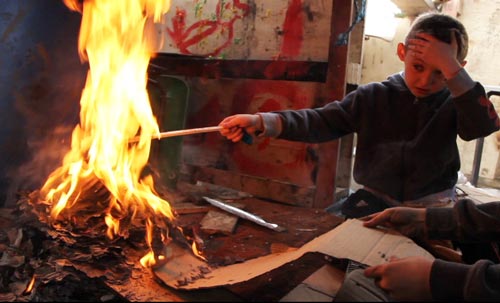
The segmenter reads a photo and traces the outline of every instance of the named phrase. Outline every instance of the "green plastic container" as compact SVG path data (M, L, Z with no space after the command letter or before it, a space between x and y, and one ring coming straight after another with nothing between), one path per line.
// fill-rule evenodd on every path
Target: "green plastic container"
M186 117L189 93L189 88L186 82L179 77L160 74L159 75L151 76L148 83L148 90L153 113L157 117L159 126L161 132L184 129ZM178 182L182 153L183 136L152 140L152 150L150 156L150 161L153 171L157 172L161 180L167 187L175 189Z

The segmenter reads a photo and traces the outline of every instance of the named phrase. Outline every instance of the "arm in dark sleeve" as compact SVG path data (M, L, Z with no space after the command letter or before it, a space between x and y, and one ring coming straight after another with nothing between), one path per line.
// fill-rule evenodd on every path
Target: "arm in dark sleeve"
M453 208L428 208L426 214L426 228L427 236L431 239L442 239L457 240L465 242L484 242L497 241L500 237L500 202L493 202L476 205L472 200L466 199L458 201Z
M474 82L463 68L458 75L448 81L448 86L453 96L454 104L456 105L458 122L458 133L461 138L467 141L487 136L492 133L500 129L500 121L497 113L493 105L486 95L484 88L479 82ZM466 92L462 92L464 87L469 88Z
M481 260L472 265L469 265L436 259L433 264L431 271L430 282L431 291L433 299L447 301L494 301L498 302L500 299L500 264L495 264L488 260Z
M281 117L282 125L282 132L277 138L295 141L318 143L336 139L348 134L356 131L356 123L360 120L358 116L358 111L360 94L359 90L350 93L341 101L337 101L331 102L322 107L310 109L288 110L283 110L275 113Z
M487 242L500 239L500 202L493 202L476 205L472 200L464 199L457 202L453 208L428 208L426 214L426 234L431 239L446 239L477 242ZM443 300L469 300L473 301L480 300L489 300L498 301L500 297L500 264L495 264L488 260L481 260L472 265L444 261L436 259L432 265L430 281L431 291L434 299Z

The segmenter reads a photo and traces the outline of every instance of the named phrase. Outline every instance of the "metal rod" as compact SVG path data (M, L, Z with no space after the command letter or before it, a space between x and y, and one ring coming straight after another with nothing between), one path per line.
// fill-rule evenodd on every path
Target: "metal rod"
M188 135L203 133L214 132L218 131L222 129L222 126L210 126L212 127L207 127L188 129L163 132L162 132L157 135L155 135L151 136L151 139L158 139L158 140L163 138ZM137 136L129 140L129 142L137 142L140 140L140 136Z
M258 216L233 206L211 198L204 196L203 198L208 202L213 205L228 212L237 216L253 222L273 230L280 232L286 231L286 228L285 228L273 223L270 223Z
M478 182L480 171L481 162L483 150L484 142L484 138L482 137L477 139L476 138L476 143L473 160L471 176L471 184L476 187L478 186Z
M476 142L472 166L471 179L471 184L476 187L478 186L478 182L480 173L480 169L483 152L484 142L484 136L475 140ZM494 86L484 86L487 92L487 96L489 100L492 95L500 96L500 87Z

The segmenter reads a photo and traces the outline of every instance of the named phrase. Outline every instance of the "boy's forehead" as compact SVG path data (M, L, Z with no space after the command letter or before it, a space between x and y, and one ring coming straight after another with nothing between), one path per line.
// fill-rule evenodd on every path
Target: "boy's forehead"
M407 63L414 64L427 65L422 59L418 58L415 57L410 54L407 54L406 57L407 60L406 61Z
M408 38L417 38L417 34L423 33L431 35L440 40L444 42L451 43L451 32L455 29L439 27L437 28L425 28L415 29L411 31L408 35Z

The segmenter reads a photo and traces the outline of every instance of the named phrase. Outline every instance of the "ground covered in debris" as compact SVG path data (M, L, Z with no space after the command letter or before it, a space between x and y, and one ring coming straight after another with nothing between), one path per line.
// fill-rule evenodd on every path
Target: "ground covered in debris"
M0 214L0 301L7 302L47 302L51 301L64 302L99 302L126 301L117 293L110 288L99 278L92 278L77 269L78 263L82 262L106 264L102 259L109 258L109 265L120 263L112 260L119 259L119 250L115 247L110 247L108 251L100 250L89 242L82 242L78 253L68 257L68 253L74 243L65 243L51 237L49 231L32 212L26 212L27 203L19 203L24 207L18 208L2 208ZM126 268L121 268L122 273L126 273Z
M166 288L149 270L142 267L138 261L148 250L144 239L145 227L129 222L126 237L109 238L106 234L106 226L101 209L105 207L106 192L95 191L96 195L79 205L78 214L57 222L49 222L50 215L46 205L38 200L38 192L19 193L17 206L0 209L0 301L28 301L89 302L165 300L162 301L198 301L204 298L239 300L254 300L263 296L254 290L258 288L268 289L266 299L278 297L305 276L299 276L293 284L290 279L283 280L288 285L276 285L282 279L272 279L283 274L277 271L225 289L185 293ZM292 247L298 247L340 224L342 220L331 216L326 212L261 201L250 196L226 191L217 191L204 185L191 187L181 189L190 195L180 194L168 200L179 202L173 204L178 214L176 223L190 238L195 238L208 263L214 266L222 266L240 262ZM277 232L245 220L237 220L233 231L227 232L205 232L200 224L207 215L217 209L200 199L204 194L225 202L238 202L245 210L285 227L286 232ZM320 256L305 259L300 270L305 274L323 263ZM299 268L300 261L280 270L291 272ZM177 237L176 242L186 241ZM162 243L153 241L157 247Z

